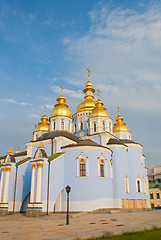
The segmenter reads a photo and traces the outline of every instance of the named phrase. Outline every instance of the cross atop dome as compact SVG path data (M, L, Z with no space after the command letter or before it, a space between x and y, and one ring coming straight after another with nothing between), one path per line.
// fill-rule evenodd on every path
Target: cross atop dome
M64 88L61 86L60 85L61 91L61 95L62 97L62 93Z
M89 75L90 77L90 71L89 66L86 70L88 71L88 82L90 82Z

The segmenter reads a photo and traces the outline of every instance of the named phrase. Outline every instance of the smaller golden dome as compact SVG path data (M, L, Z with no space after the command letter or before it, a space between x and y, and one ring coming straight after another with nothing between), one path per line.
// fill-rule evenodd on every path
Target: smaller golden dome
M51 117L60 116L67 117L71 118L71 112L67 105L64 103L68 100L62 95L62 91L63 87L61 85L61 96L60 96L55 100L59 103L55 105L51 113Z
M46 115L46 108L48 107L44 106L45 109L44 114L41 118L41 122L37 124L39 125L35 127L35 132L42 131L48 131L46 132L50 131L50 123L48 123L48 117Z
M128 128L124 122L123 124L123 117L120 116L119 107L117 107L118 109L118 115L116 119L116 122L118 123L115 123L113 128L113 132L117 132L121 131L126 132L130 132Z
M6 153L10 154L14 154L14 152L12 146L13 142L11 142L11 146L8 152Z
M103 107L104 103L100 100L99 92L100 92L98 88L98 99L95 104L95 107L91 114L90 118L99 117L109 117L110 119L110 116L106 108Z

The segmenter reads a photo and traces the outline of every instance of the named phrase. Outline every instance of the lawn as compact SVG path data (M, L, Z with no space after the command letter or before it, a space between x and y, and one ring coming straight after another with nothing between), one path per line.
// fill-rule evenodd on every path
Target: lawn
M123 235L117 236L107 237L99 238L97 239L103 240L107 240L105 239L110 240L161 240L161 229L155 229L153 230L148 231L133 233L128 233Z

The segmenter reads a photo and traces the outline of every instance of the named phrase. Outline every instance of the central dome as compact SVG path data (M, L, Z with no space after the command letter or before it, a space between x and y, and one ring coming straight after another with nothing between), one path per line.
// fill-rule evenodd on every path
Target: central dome
M67 105L64 103L68 100L62 95L62 89L63 89L61 86L61 96L60 96L55 100L59 103L55 105L51 113L51 117L60 116L67 117L71 118L71 112Z
M90 71L88 67L87 71L88 69L88 81L85 85L85 89L82 91L86 94L84 98L85 100L81 103L78 105L77 110L77 114L78 112L87 111L92 111L95 107L95 103L93 93L96 91L93 88L93 84L90 82L89 75L90 77L89 73Z

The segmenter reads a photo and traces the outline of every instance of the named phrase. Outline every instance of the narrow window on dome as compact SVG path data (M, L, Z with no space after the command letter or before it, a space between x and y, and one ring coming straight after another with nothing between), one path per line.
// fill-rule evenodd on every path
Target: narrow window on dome
M53 125L54 130L56 130L56 124L55 119Z
M109 132L111 132L111 123L109 123Z
M102 129L104 133L105 131L105 122L102 122Z
M64 130L64 121L62 119L61 124L61 129Z
M82 132L83 128L83 122L81 120L80 125L80 129Z
M68 131L70 131L71 122L69 120L68 125Z
M96 123L94 123L94 132L96 132Z
M77 125L75 123L74 128L74 132L78 131L77 130Z

